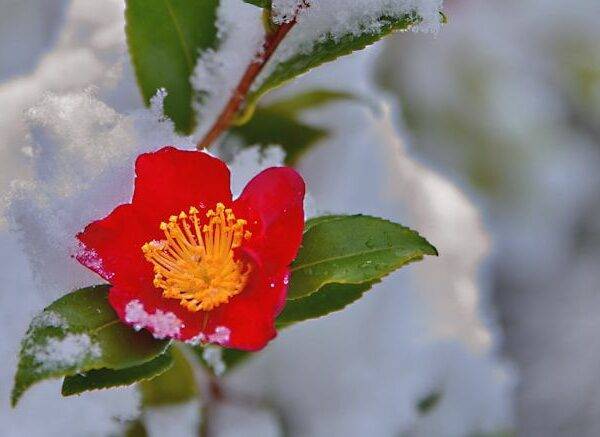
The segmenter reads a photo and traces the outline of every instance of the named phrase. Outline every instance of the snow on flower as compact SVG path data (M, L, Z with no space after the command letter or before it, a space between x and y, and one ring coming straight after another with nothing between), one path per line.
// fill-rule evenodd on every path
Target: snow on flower
M146 312L142 303L137 299L129 302L125 308L125 321L133 326L135 330L140 330L147 327L152 327L154 337L160 339L178 337L182 326L182 323L176 315L171 312L164 312L160 309L151 314Z
M231 332L229 328L223 326L219 326L215 328L214 333L208 336L209 342L218 344L222 345L226 345L229 340Z
M229 170L223 162L203 152L178 150L172 147L166 147L156 152L143 154L137 159L135 186L132 202L119 206L108 216L89 225L77 236L82 245L76 256L81 263L97 273L112 284L109 300L121 319L138 329L146 328L159 338L171 338L193 342L207 342L244 350L259 350L276 335L274 322L285 302L290 264L296 255L301 241L304 221L304 182L295 170L285 167L268 168L252 178L236 201L232 199Z

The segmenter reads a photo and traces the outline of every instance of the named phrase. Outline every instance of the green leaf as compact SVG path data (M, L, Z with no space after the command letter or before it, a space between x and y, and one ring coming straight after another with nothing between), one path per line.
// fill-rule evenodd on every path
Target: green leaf
M149 105L152 98L160 88L165 88L168 94L164 102L165 115L174 121L177 131L187 134L191 133L196 123L193 107L194 100L199 97L194 94L190 81L190 77L195 67L200 52L214 47L217 41L216 12L219 0L126 0L126 32L129 51L139 86L146 104Z
M250 146L258 145L264 148L271 145L280 145L286 154L285 163L291 166L296 165L301 157L315 144L326 137L328 132L321 128L311 126L299 120L299 113L304 110L313 109L338 100L355 98L352 94L322 89L316 89L295 95L289 98L280 100L267 106L260 107L252 114L247 114L242 117L245 123L230 130L231 134L242 139L245 145Z
M269 67L271 72L261 83L259 87L248 95L246 101L246 106L250 108L255 106L260 97L269 91L280 86L315 67L334 60L340 57L362 49L395 31L405 30L418 23L421 19L413 13L398 17L382 16L379 20L380 25L375 32L372 27L366 28L361 32L354 32L339 36L327 35L315 43L310 51L303 51L282 61L278 61L277 56L270 62L279 62L273 67Z
M259 145L262 148L272 145L280 145L286 154L285 161L286 165L295 165L303 154L313 145L326 136L327 132L322 129L310 126L297 120L295 117L286 114L282 114L266 109L257 109L254 114L250 122L242 126L234 128L230 131L233 135L243 139L244 143L249 146Z
M137 332L130 327L121 323L108 301L108 284L81 289L66 295L53 303L32 321L22 344L11 400L13 407L30 386L45 379L69 376L95 369L122 369L140 365L153 359L164 352L169 345L169 341L160 341L155 339L146 331Z
M348 217L347 215L324 215L322 216L312 217L305 222L304 231L304 235L311 228L316 225L328 221L336 220L341 219Z
M145 407L154 406L169 405L186 402L197 396L197 388L193 370L185 355L175 346L171 351L173 359L173 364L167 371L152 379L141 382L138 386L142 396L142 405Z
M244 2L263 8L270 8L271 6L271 0L243 0Z
M277 328L280 329L301 321L321 317L340 310L357 300L361 298L363 294L373 286L375 282L367 282L360 284L345 284L333 283L325 285L317 292L302 298L293 300L288 300L284 309L277 319Z
M436 249L416 232L398 224L374 217L361 215L343 216L337 216L320 218L310 222L304 235L299 253L291 268L292 274L287 300L293 300L309 296L318 291L328 284L361 284L377 280L410 262L422 259L424 255L437 255Z
M144 424L141 419L137 419L127 423L124 434L125 437L147 437L148 433Z
M68 376L64 379L61 392L63 396L68 396L82 393L87 391L117 387L130 385L145 380L151 379L165 372L172 366L174 361L171 353L167 351L152 360L137 366L130 367L122 369L111 369L105 368L92 370L71 376Z
M224 349L222 355L222 359L226 367L226 372L236 367L247 360L252 354L248 352L239 350L231 349Z
M268 109L275 112L296 115L302 111L311 109L315 109L334 102L342 100L355 100L357 97L350 93L325 89L314 89L308 91L296 94L288 98L279 100L267 106Z
M435 391L420 400L417 405L417 409L421 415L425 415L432 411L439 403L443 394L439 391Z

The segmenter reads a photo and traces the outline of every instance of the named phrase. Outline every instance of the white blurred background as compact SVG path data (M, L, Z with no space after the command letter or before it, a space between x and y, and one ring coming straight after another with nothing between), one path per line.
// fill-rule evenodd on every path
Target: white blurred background
M317 86L337 87L371 95L381 110L378 115L358 104L343 103L306 115L306 120L323 124L336 133L312 152L301 165L318 210L366 212L393 218L419 230L441 249L442 257L401 271L345 312L291 330L231 379L231 388L275 401L290 435L461 436L489 435L558 436L600 436L600 377L600 343L596 340L600 319L600 3L596 0L552 0L445 0L449 21L439 34L401 33L372 49L309 74L280 94ZM111 127L142 106L125 52L121 2L111 0L0 0L0 205L6 221L0 235L0 310L6 333L0 348L8 363L0 372L0 435L114 435L121 432L119 419L137 415L137 400L133 390L95 393L61 401L57 384L47 383L32 390L15 412L8 409L8 397L19 341L32 315L64 292L59 256L45 264L49 243L38 247L27 233L49 233L53 225L36 227L39 217L19 216L18 205L40 213L39 199L32 197L16 204L7 196L20 184L46 182L50 195L67 196L66 202L48 206L48 215L68 207L70 186L79 200L88 196L78 165L103 173L106 157L89 151L106 143L114 149L118 142L141 137ZM223 406L221 435L279 435L281 421L272 412ZM148 416L151 435L186 435L182 411ZM415 405L433 391L442 393L439 403L428 415L421 415ZM49 171L40 164L39 156L64 167ZM250 157L256 167L275 164Z

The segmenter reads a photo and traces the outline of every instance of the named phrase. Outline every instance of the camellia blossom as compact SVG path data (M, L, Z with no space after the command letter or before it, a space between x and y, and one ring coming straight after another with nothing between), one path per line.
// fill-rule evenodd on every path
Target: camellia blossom
M170 338L193 343L215 343L223 346L245 350L260 350L276 335L275 320L285 304L290 264L296 256L301 242L304 223L303 201L305 189L303 178L294 170L287 167L275 167L264 170L251 180L237 199L232 199L229 170L222 161L203 152L178 150L172 147L166 147L158 151L141 155L136 162L135 190L131 203L118 206L106 218L91 223L77 236L82 247L75 257L84 265L96 272L111 284L109 301L122 320L137 329L146 328L158 338Z

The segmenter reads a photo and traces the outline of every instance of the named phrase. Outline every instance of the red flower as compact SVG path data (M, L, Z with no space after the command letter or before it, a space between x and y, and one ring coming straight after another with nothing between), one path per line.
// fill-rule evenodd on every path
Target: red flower
M302 238L304 181L292 168L283 167L266 169L250 181L238 199L232 200L229 170L223 162L205 153L166 147L156 152L144 154L137 159L134 196L131 203L118 206L110 215L89 225L77 237L83 245L76 257L79 261L111 283L109 301L122 320L138 329L147 328L158 338L172 338L184 341L216 343L228 347L246 350L259 350L277 334L273 323L285 304L290 264L296 256Z

